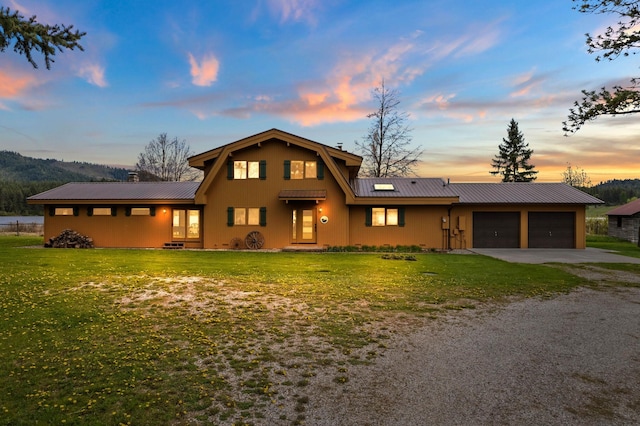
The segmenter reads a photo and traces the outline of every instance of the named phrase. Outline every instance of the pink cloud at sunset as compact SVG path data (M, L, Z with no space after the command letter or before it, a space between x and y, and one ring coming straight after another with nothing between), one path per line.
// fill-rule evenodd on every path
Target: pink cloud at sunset
M11 99L18 97L33 87L37 86L39 83L35 76L24 73L17 74L4 70L0 70L0 98Z
M212 54L205 54L199 63L193 55L189 52L190 73L192 77L192 83L197 86L211 86L216 81L219 68L219 60Z

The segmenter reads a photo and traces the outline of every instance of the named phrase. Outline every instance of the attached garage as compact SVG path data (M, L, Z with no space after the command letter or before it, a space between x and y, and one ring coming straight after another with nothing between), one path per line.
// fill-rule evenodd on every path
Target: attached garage
M576 248L575 231L575 212L528 212L528 234L529 248Z
M520 248L520 212L493 212L473 212L473 246L477 248Z

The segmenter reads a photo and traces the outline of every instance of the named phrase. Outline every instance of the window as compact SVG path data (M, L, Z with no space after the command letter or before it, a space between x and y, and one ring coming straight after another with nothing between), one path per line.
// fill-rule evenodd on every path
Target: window
M235 208L234 219L234 225L259 225L260 221L260 208Z
M285 179L314 179L319 178L318 167L316 161L301 161L296 160L292 161L285 161Z
M266 179L266 161L262 160L263 161L237 161L229 162L229 179L241 180L248 179Z
M404 215L404 208L366 208L365 226L398 226L403 227L405 224Z
M200 210L189 210L177 209L173 211L173 238L199 238L200 220Z
M619 216L617 218L617 227L620 228L622 227L622 218L623 217Z
M94 207L92 213L93 216L111 216L112 214L112 209L109 207Z
M261 226L266 226L266 207L252 207L248 208L242 207L228 207L227 211L228 213L228 218L227 225L230 226L244 225Z
M74 209L71 207L56 207L54 215L57 216L69 216L74 215Z
M133 216L147 216L151 215L151 209L148 207L133 207L129 210L131 210L130 215Z

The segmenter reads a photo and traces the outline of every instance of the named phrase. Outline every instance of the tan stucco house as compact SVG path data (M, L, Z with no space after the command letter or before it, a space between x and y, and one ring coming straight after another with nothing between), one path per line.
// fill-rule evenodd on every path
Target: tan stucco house
M45 205L45 239L57 236L66 228L91 237L96 247L176 247L217 249L240 248L260 248L370 246L412 245L427 249L444 250L475 247L530 248L539 247L586 248L585 206L603 202L563 183L449 183L435 178L357 178L362 158L354 154L275 129L271 129L191 157L189 165L204 171L203 182L154 182L70 183L30 197L28 203Z

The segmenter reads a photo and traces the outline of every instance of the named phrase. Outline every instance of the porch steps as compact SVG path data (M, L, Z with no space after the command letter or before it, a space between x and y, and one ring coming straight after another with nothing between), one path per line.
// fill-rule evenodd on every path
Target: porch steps
M183 249L184 247L184 243L182 242L165 242L163 248L164 249Z

